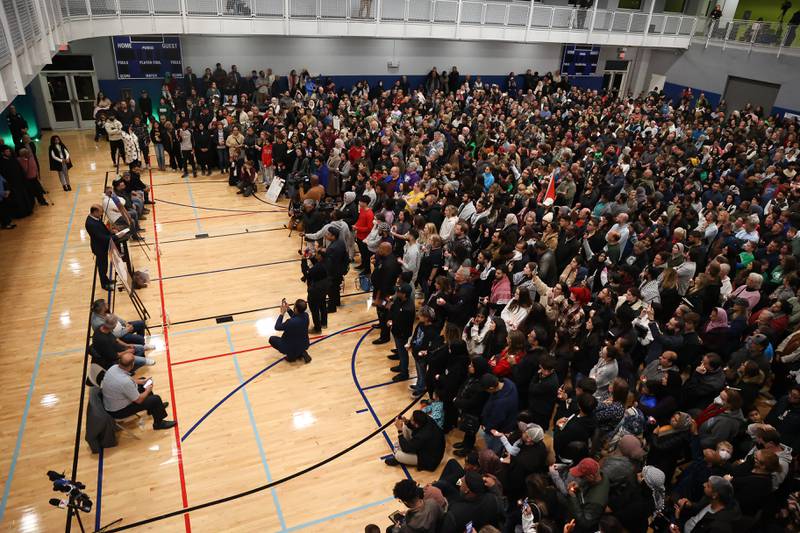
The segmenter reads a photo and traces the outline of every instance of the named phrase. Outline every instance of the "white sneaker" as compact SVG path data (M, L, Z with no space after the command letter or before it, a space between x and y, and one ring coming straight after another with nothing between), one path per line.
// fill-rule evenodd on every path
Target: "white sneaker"
M153 344L145 344L143 348L147 351L155 350L156 348L157 347Z
M154 359L150 358L145 358L145 365L148 366L153 366L157 363L156 362Z

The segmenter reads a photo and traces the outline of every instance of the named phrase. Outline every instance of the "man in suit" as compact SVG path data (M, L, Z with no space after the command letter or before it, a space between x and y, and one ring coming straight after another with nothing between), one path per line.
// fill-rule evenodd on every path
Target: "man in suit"
M311 358L306 350L310 345L308 332L309 322L309 317L306 311L308 303L301 299L297 299L292 310L283 298L280 309L280 314L275 325L275 329L282 332L281 337L273 336L269 338L270 345L286 356L287 362L293 362L301 358L307 364L311 362ZM284 316L287 312L290 318L284 322Z
M325 250L324 260L329 279L327 313L334 313L341 304L341 286L345 275L349 267L349 254L345 242L340 238L340 230L336 227L332 225L328 227L324 237L328 242L327 247Z
M109 243L113 235L102 221L102 207L95 203L91 207L85 223L85 228L90 237L90 241L91 249L96 259L96 263L103 290L113 290L114 287L108 276L109 265L108 264L108 255Z
M371 280L373 287L373 304L376 308L379 321L380 337L372 342L372 344L384 344L390 342L390 328L388 324L390 302L389 298L395 291L395 285L402 269L393 253L392 244L383 241L378 247L375 258L374 270Z

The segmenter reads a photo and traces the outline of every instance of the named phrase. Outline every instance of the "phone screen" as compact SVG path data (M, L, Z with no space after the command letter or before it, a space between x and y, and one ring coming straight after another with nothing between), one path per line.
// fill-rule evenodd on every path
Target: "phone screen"
M474 533L475 529L474 531L473 521L472 523L471 521L467 523L465 529L465 533Z
M144 385L145 389L153 384L153 380L151 379L147 379Z

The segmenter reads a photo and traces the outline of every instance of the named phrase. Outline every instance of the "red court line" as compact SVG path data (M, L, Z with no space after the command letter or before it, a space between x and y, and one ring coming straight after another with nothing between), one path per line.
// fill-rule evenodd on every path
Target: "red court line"
M261 213L257 212L244 212L240 213L238 212L236 213L225 214L219 215L213 215L202 217L195 217L184 219L170 220L161 222L161 224L175 223L184 222L188 222L198 220L202 220L218 218L239 216L248 215L257 215Z
M180 361L171 364L172 366L176 366L196 362L219 358L266 349L271 349L272 345L265 345L246 349L230 352ZM365 326L340 333L344 334L366 330L371 328L371 326ZM309 338L311 341L328 337L328 335L317 335Z
M179 429L175 396L175 390L173 377L170 364L169 327L166 321L165 301L162 277L162 268L161 264L158 233L156 219L156 206L155 203L152 207L153 226L159 283L159 287L163 326L162 330L164 337L171 402L173 415L173 419L176 423L174 427L174 432L176 444L182 501L184 508L188 507L188 500ZM186 533L191 533L191 525L189 513L182 515L184 516L185 528ZM151 197L155 202L155 197L153 184L152 171L150 169L150 183Z

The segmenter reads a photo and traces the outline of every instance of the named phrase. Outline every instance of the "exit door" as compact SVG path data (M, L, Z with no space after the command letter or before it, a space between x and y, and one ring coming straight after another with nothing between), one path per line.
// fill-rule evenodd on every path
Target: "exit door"
M625 87L625 81L627 72L621 71L606 71L603 76L603 91L614 91L621 95Z
M80 73L75 72L65 73L44 72L39 75L42 91L46 98L46 109L52 129L89 129L94 127L94 119L93 115L97 90L97 84L94 72Z

